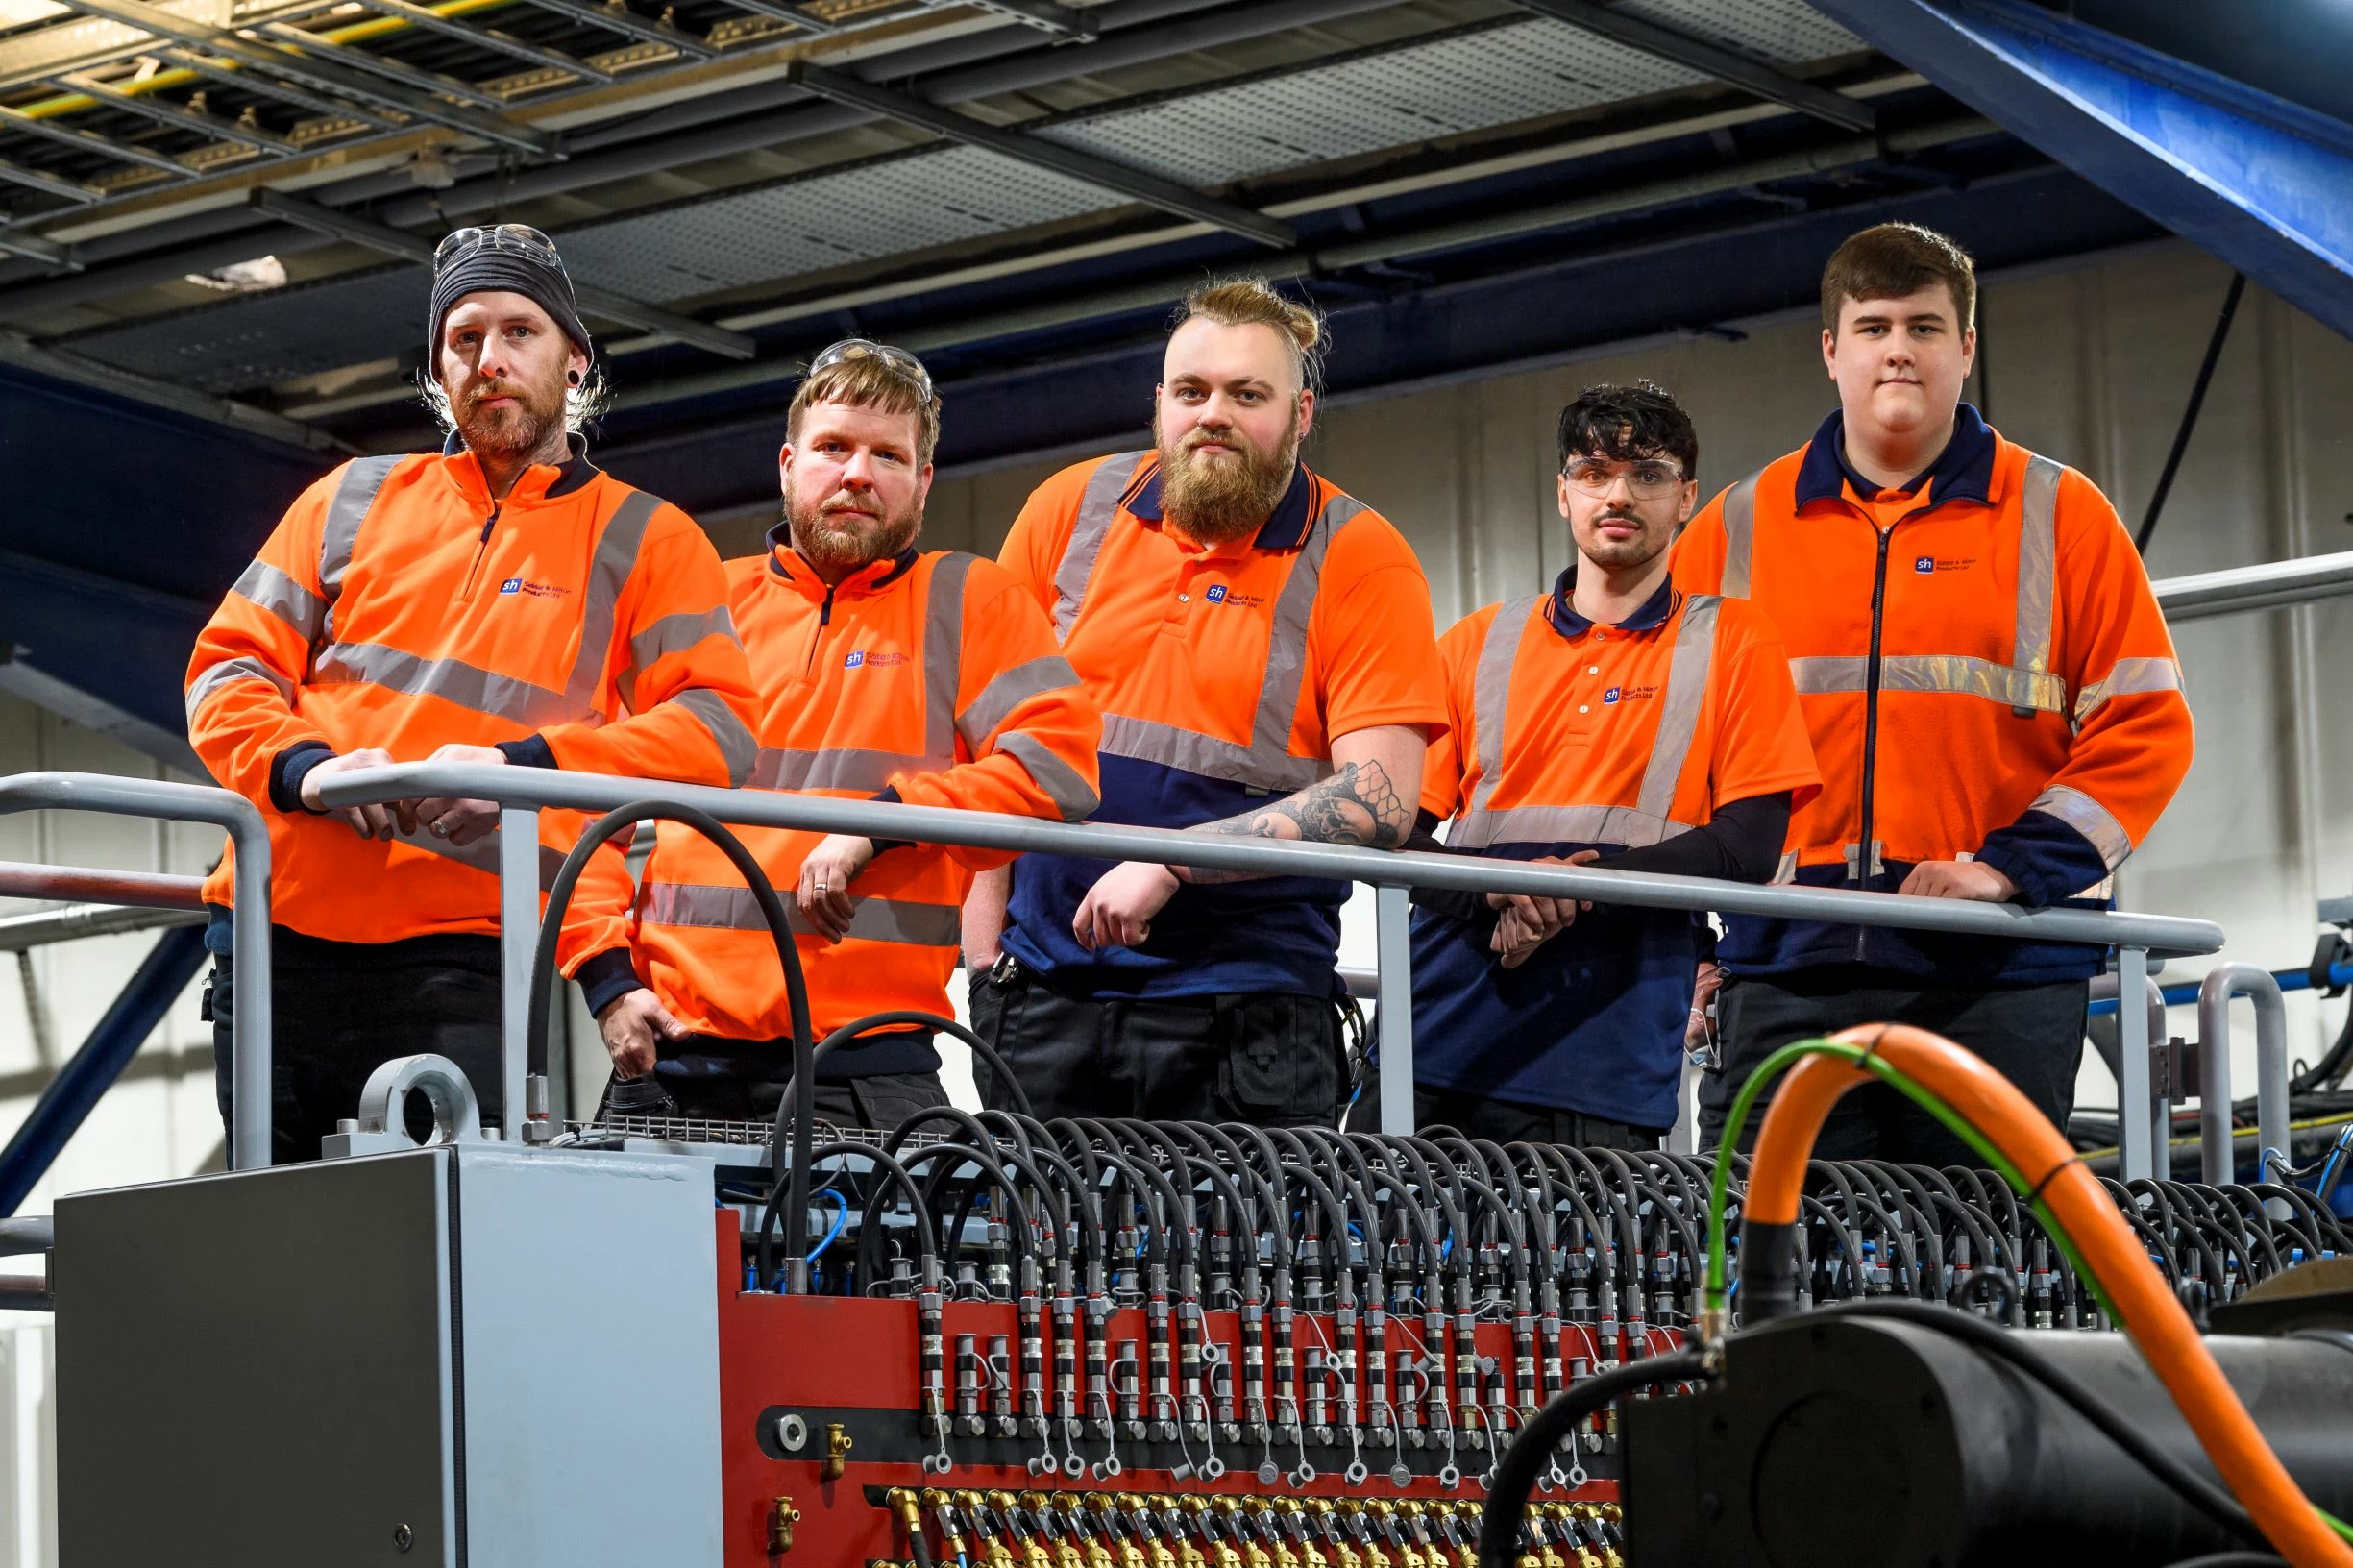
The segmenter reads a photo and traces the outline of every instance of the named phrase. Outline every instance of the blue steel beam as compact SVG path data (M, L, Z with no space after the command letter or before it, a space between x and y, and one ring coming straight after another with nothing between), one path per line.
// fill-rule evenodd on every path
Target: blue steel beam
M206 953L203 928L191 926L165 931L86 1040L57 1074L0 1156L0 1217L12 1214L200 968Z
M1812 0L1821 11L2047 155L2349 337L2353 331L2353 126L2020 0Z

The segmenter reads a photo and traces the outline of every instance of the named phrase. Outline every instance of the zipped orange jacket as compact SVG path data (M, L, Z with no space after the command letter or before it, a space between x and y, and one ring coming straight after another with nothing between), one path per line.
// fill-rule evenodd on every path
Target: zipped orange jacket
M498 930L497 837L459 849L422 832L388 842L361 838L341 821L302 807L300 780L320 760L360 747L383 747L398 761L423 761L444 744L497 746L516 763L729 787L748 778L754 758L754 698L745 655L733 633L718 553L684 512L603 475L578 448L564 465L533 465L494 503L477 457L453 444L442 453L355 459L331 472L299 497L198 638L185 681L189 740L216 780L264 808L273 840L273 921L317 938L356 943ZM626 943L621 913L575 902L558 951L567 974L591 954ZM541 813L542 888L583 824L578 813ZM233 868L226 858L204 886L208 902L231 904ZM599 876L626 878L615 846Z
M780 543L768 554L727 562L730 603L762 695L756 788L1080 821L1096 808L1101 716L1058 649L1048 618L1009 573L991 561L959 552L906 553L867 566L830 588L797 552ZM854 909L846 937L832 945L805 927L792 898L804 859L822 834L748 826L736 829L788 902L818 1038L865 1015L904 1008L949 1015L945 985L959 958L960 911L975 873L1014 858L1000 851L886 842L848 890ZM636 971L669 1012L699 1034L750 1041L788 1038L791 1017L772 943L752 897L723 856L698 834L661 822L631 920Z
M1726 490L1695 517L1675 549L1674 581L1686 592L1750 600L1780 631L1825 787L1792 818L1783 880L1893 892L1919 861L1974 857L2010 876L2027 906L2106 903L2109 877L2148 833L2191 767L2194 735L2172 641L2132 540L2105 497L2084 475L2002 438L1963 404L1948 449L1913 484L1882 491L1847 471L1841 417L1833 413L1808 444ZM2010 984L2088 977L2104 960L2094 948L1948 937L1733 917L1718 956L1733 973L1779 972L1826 964L1860 963L1945 980Z

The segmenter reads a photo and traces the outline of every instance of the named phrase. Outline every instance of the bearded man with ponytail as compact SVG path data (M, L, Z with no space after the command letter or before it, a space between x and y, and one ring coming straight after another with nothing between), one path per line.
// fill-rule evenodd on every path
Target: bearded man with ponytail
M1187 296L1170 332L1153 413L1154 447L1073 465L1031 495L999 557L1052 618L1065 653L1104 715L1098 821L1397 849L1413 828L1426 743L1447 721L1428 585L1409 546L1388 522L1298 461L1314 417L1322 319L1257 280L1207 284ZM1348 1091L1336 964L1342 883L1032 854L979 880L964 911L973 1022L1020 1079L1036 1114L1332 1125ZM986 1085L991 1104L1010 1105L1004 1085Z

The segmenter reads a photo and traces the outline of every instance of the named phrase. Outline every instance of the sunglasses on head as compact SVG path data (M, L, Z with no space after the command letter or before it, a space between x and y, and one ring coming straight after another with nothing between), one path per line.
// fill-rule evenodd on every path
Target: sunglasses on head
M915 355L901 349L862 338L849 338L839 341L821 352L810 363L809 374L814 375L834 365L861 359L876 360L914 385L927 404L935 396L932 380L926 369Z
M461 258L484 251L499 251L521 256L562 272L564 265L551 238L536 228L519 224L502 224L484 226L471 226L452 231L436 245L432 263L437 273Z

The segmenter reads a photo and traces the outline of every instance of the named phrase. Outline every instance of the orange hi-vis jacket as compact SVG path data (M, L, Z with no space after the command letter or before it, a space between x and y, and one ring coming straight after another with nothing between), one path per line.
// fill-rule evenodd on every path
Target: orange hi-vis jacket
M754 787L1077 821L1095 809L1100 715L1059 650L1046 616L996 563L956 551L910 552L865 566L832 588L781 541L767 554L728 562L729 600L761 691L762 718ZM976 872L1013 858L1001 851L886 842L849 888L853 910L847 936L833 945L806 929L791 895L819 833L747 826L737 830L785 898L796 930L817 1037L870 1013L905 1009L949 1014L945 985L959 958L960 910ZM701 837L664 821L645 871L632 923L636 971L672 1015L699 1034L752 1041L789 1038L792 1020L772 936L729 862Z
M1476 611L1439 639L1449 687L1450 727L1429 749L1420 806L1434 819L1453 819L1449 848L1523 862L1600 848L1605 859L1704 828L1732 802L1786 795L1800 808L1819 791L1819 778L1778 636L1753 605L1659 587L1644 606L1616 625L1594 624L1573 610L1574 566L1551 593ZM1672 1125L1698 955L1696 918L1686 912L1613 908L1574 922L1515 969L1503 969L1488 947L1492 921L1472 924L1435 909L1414 912L1412 966L1417 1083L1651 1126Z
M1825 781L1824 793L1792 820L1788 875L1802 883L1893 891L1919 861L1973 857L2008 875L2028 906L2104 903L2110 875L2152 827L2191 766L2194 728L2169 634L2131 539L2101 492L2081 474L1999 437L1963 404L1951 442L1929 472L1900 490L1877 491L1847 471L1840 416L1832 414L1808 445L1732 486L1702 510L1678 545L1674 576L1685 591L1750 599L1781 631ZM2087 948L1736 919L1719 955L1733 972L1772 972L1826 964L1861 963L1950 981L2011 983L2080 978L2097 971L2103 955Z
M442 453L355 459L317 481L296 501L198 638L185 683L190 742L217 780L265 808L273 843L273 920L320 939L370 943L437 934L498 931L497 836L460 849L422 832L386 842L362 838L335 817L306 811L297 791L310 764L355 748L383 747L399 762L423 761L444 744L500 746L513 762L721 786L744 783L754 761L754 691L730 621L718 553L684 512L601 474L578 450L564 465L533 465L494 503L476 456L453 444ZM575 900L558 954L567 974L587 956L626 943L619 910L597 914ZM577 813L541 812L543 887L582 826ZM233 868L225 859L204 888L208 902L230 904ZM626 877L616 846L605 874Z
M1446 720L1426 580L1409 544L1388 521L1303 465L1257 533L1207 546L1165 525L1158 456L1134 451L1079 464L1054 475L1033 493L1012 527L999 559L1053 619L1065 650L1104 714L1099 821L1182 829L1237 816L1328 776L1334 739L1375 726L1410 725L1433 735ZM1109 862L1038 853L1016 863L1003 944L1007 955L1066 994L1113 997L1273 993L1332 995L1345 883L1281 876L1178 889L1140 945L1090 952L1075 941L1071 918Z

